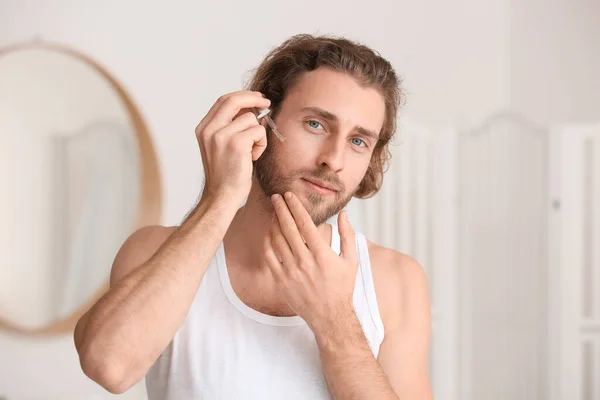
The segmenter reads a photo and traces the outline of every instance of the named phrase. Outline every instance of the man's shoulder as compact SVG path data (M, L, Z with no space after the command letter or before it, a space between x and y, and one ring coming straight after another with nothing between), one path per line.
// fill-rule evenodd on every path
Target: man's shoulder
M137 229L131 234L125 243L130 242L134 242L136 246L144 246L156 247L156 243L161 244L179 227L175 226L152 225L148 225Z
M374 273L382 274L389 278L396 281L397 285L399 280L414 279L425 272L423 268L416 259L408 255L395 250L377 244L368 240L367 241L369 256Z
M400 317L403 304L410 301L411 298L422 296L422 292L427 290L427 280L424 269L413 257L395 250L382 246L367 240L368 249L375 289L378 301L380 312L384 325L393 318Z
M152 256L160 246L164 243L177 227L170 227L159 225L148 225L139 228L129 235L117 253L113 262L110 275L110 283L111 287L117 282Z

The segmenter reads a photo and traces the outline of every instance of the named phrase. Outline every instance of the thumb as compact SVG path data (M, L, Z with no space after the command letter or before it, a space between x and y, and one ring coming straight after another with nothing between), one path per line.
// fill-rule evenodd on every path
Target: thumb
M266 131L263 125L258 125L250 128L242 132L242 135L246 136L251 144L252 161L256 161L260 157L265 150L267 146L267 142Z
M348 212L344 210L338 214L338 227L340 238L341 257L356 264L357 261L356 246L356 237L355 232L350 223L348 219Z

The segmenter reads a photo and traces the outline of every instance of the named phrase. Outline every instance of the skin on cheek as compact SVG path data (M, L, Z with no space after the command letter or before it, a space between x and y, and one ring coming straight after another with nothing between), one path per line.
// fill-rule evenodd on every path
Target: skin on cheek
M283 172L314 167L319 145L318 135L311 135L306 132L295 132L288 136L285 143L277 143L277 147L273 149L276 156L275 158L279 169Z

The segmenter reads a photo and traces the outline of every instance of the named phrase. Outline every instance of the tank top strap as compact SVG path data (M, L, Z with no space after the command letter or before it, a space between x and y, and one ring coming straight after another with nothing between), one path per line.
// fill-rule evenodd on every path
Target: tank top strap
M368 249L368 244L365 235L360 232L356 232L357 252L359 260L359 272L362 276L364 291L372 321L378 332L382 341L384 337L384 326L380 314L375 289L371 265Z
M354 288L359 291L366 301L370 319L377 330L380 340L383 340L384 334L384 326L380 314L375 289L370 259L368 249L367 239L363 233L356 231L356 249L359 261L359 268L357 274L357 285L363 286ZM341 253L340 237L337 224L332 224L332 234L331 247L337 254Z

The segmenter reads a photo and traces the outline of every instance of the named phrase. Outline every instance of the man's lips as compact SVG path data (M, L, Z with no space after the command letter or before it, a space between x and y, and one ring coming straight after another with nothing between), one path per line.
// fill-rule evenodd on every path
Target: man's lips
M316 179L311 179L303 178L305 181L312 185L316 188L326 192L336 192L340 189L338 189L334 186L326 182Z

